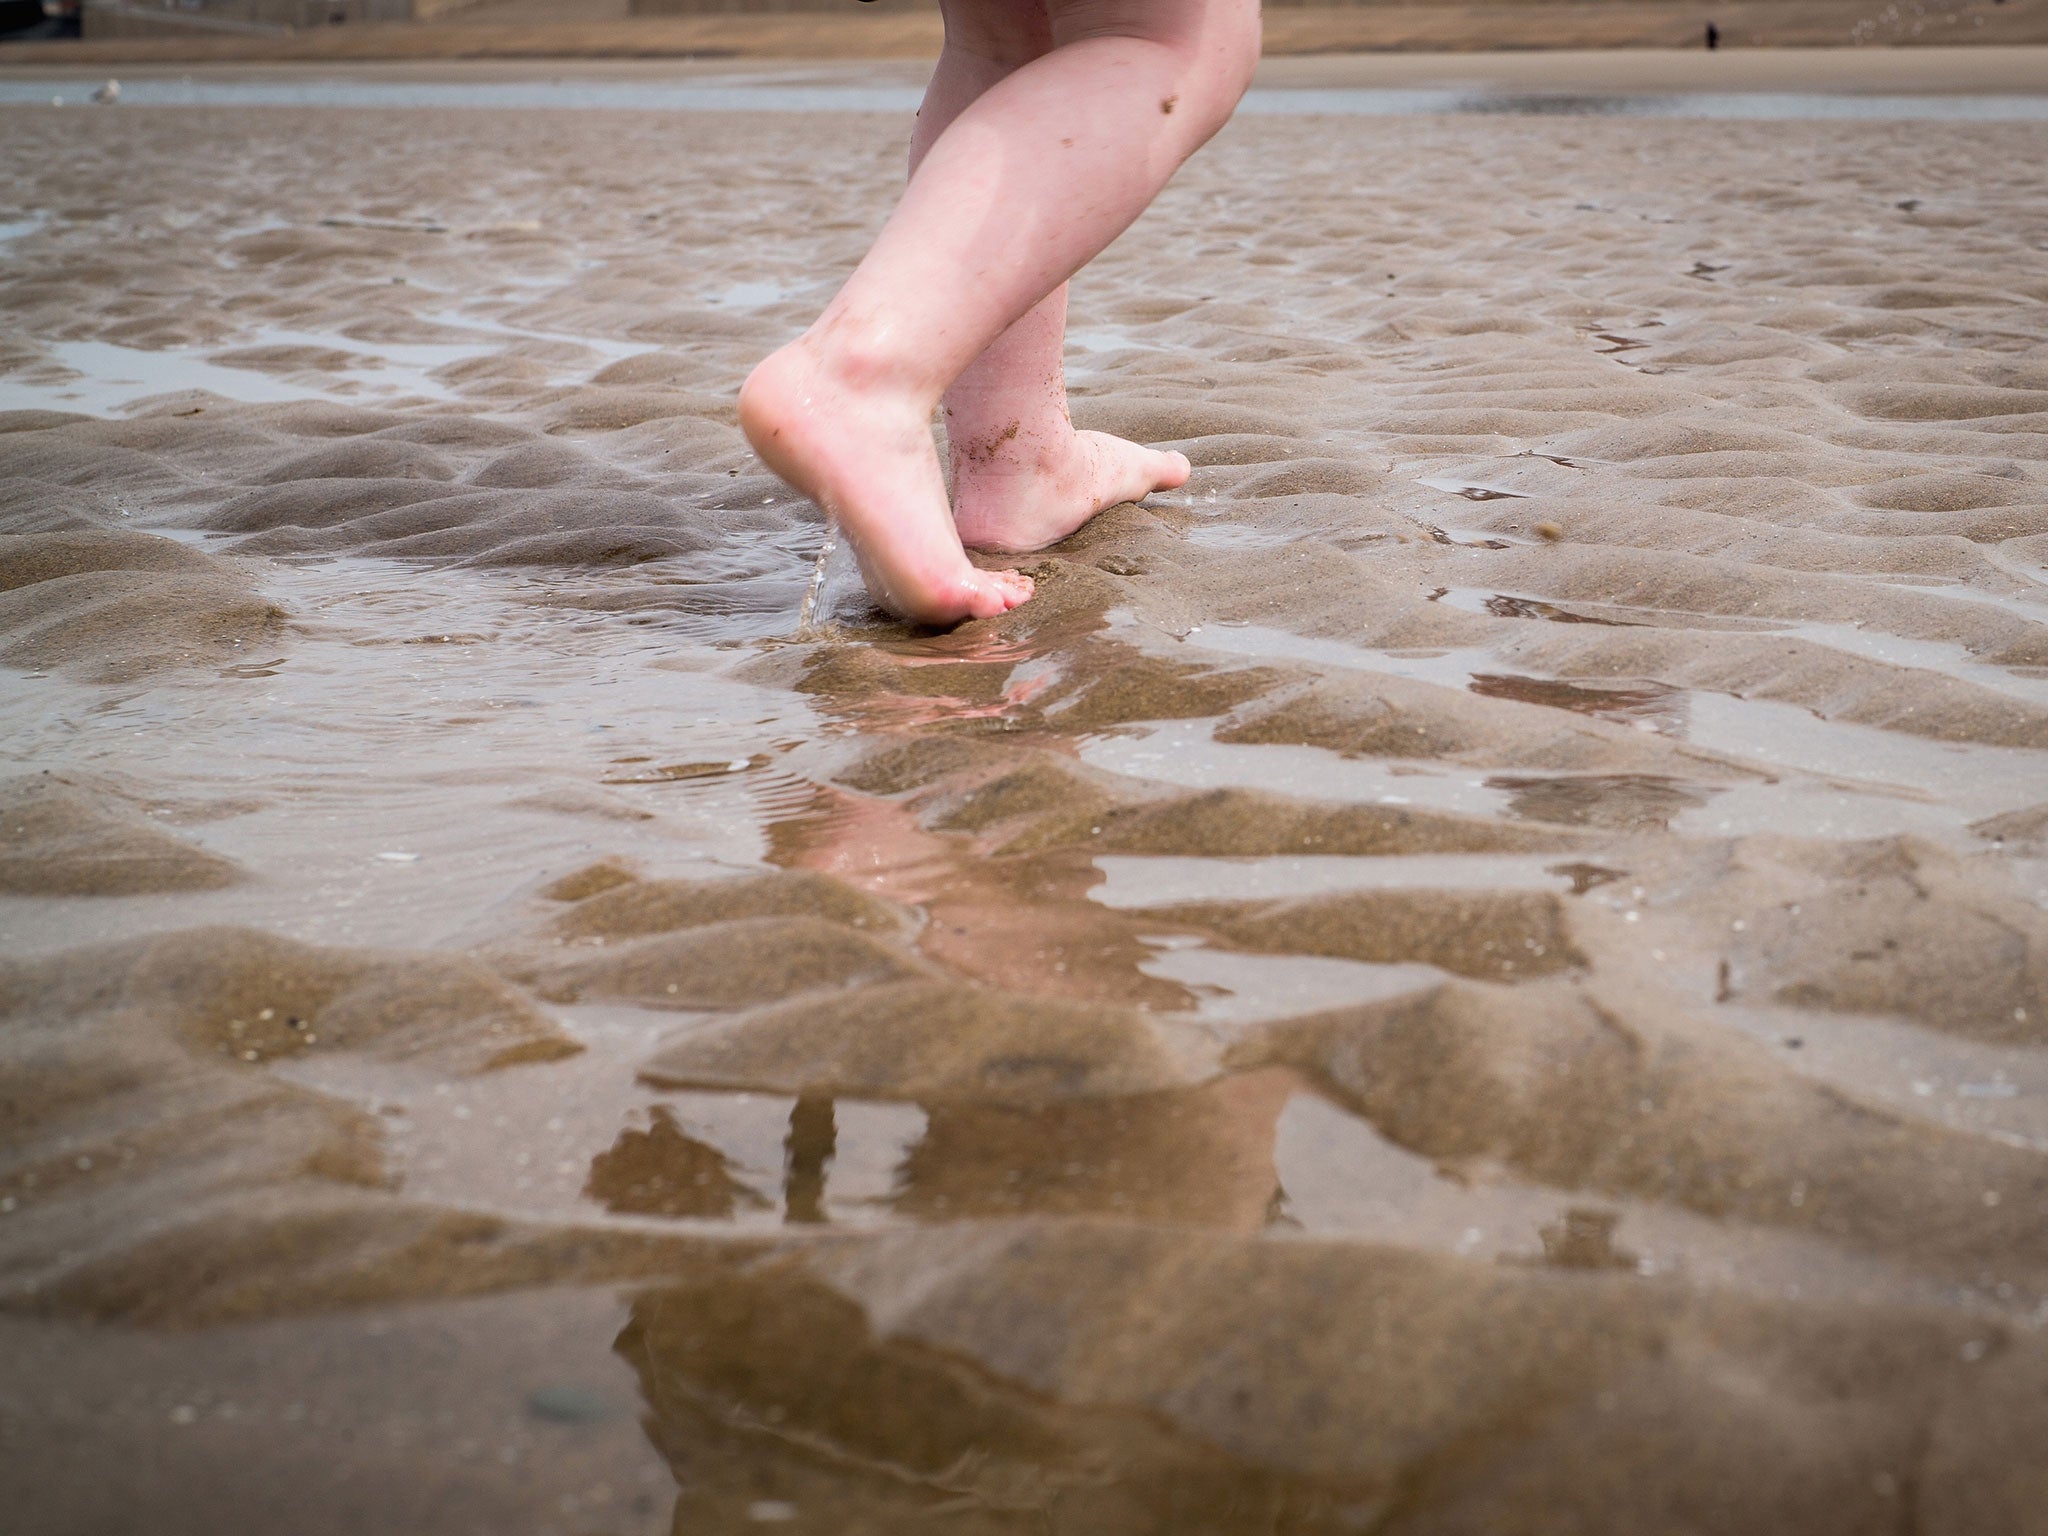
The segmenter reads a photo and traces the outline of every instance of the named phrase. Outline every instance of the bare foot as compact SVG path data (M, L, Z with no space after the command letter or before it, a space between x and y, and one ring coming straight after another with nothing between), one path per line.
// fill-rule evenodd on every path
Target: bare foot
M1012 435L988 445L958 444L952 449L954 519L960 538L967 547L1014 552L1037 550L1067 537L1102 510L1186 483L1191 471L1188 459L1178 452L1153 450L1103 433L1076 430L1062 423L1046 441L1029 444Z
M1032 580L1015 571L984 572L968 562L951 515L931 434L929 410L902 392L855 376L814 356L802 338L762 361L741 388L740 422L753 448L777 475L815 501L847 534L871 596L886 609L915 623L941 627L998 615L1029 599Z

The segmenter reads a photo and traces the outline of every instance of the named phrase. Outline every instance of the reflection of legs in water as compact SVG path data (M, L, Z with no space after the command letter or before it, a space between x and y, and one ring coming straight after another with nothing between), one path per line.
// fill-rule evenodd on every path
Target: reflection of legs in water
M768 466L819 503L847 532L874 597L906 618L937 625L999 614L1030 596L1030 581L1014 572L980 572L966 560L930 435L930 412L947 393L961 452L973 462L963 487L967 537L1012 548L1054 540L1093 513L1096 501L1142 492L1185 473L1182 460L1063 431L1064 403L1055 399L1064 281L1126 228L1184 160L1228 119L1257 55L1257 0L1044 0L1043 31L1022 0L947 0L950 65L934 83L933 118L951 117L944 132L920 138L917 174L869 254L810 331L757 367L741 394L741 424Z
M1180 1090L1014 1108L991 1105L928 1105L926 1133L899 1168L895 1210L909 1217L943 1219L1019 1215L1095 1215L1250 1231L1270 1223L1278 1202L1274 1150L1278 1119L1300 1082L1290 1071L1266 1069Z
M785 1223L821 1223L827 1220L823 1203L827 1173L836 1149L836 1122L832 1098L799 1098L792 1108L785 1146Z

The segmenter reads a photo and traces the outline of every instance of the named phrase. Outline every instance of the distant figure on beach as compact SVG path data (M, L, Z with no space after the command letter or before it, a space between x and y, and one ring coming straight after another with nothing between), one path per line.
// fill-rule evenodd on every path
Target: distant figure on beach
M1716 24L1710 21L1705 24L1705 46L1707 50L1713 51L1718 49L1720 38L1719 30Z
M912 133L910 184L867 256L812 327L755 368L740 392L740 422L757 453L784 480L816 501L848 536L872 597L902 618L935 627L1003 613L1032 596L1027 575L976 569L964 548L1025 552L1059 541L1105 508L1186 482L1187 458L1071 427L1062 366L1067 280L1137 219L1183 162L1224 124L1247 87L1260 50L1259 0L942 0L946 42ZM931 413L943 400L952 476L951 508L931 432Z

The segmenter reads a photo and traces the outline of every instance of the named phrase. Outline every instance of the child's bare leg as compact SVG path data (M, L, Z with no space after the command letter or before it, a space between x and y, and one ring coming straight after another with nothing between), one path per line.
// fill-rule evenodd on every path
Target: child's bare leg
M986 349L946 393L946 440L952 463L952 523L969 549L1039 549L1056 544L1101 510L1188 483L1188 459L1099 432L1077 432L1067 416L1067 377L1061 363L1067 332L1067 290L1063 284Z
M1030 596L1029 580L1013 572L979 572L967 560L949 510L928 423L935 404L985 350L1128 226L1186 157L1221 125L1241 94L1257 54L1257 0L1048 0L1053 49L999 79L971 101L929 148L901 202L862 264L810 331L758 367L741 394L741 421L764 461L839 519L859 555L872 594L904 617L937 624L996 614ZM1018 0L981 0L967 9L992 18L1010 14Z
M1110 506L1184 483L1191 469L1183 455L1152 450L1105 434L1075 431L1068 415L1063 365L1067 286L1063 283L995 339L944 395L955 527L967 547L1024 552L1055 543ZM1050 16L1035 0L997 7L943 0L948 37L913 130L909 165L913 174L937 137L982 91L1053 47Z
M944 416L947 424L955 526L966 547L1026 552L1060 541L1106 508L1186 483L1190 462L1178 452L1154 450L1104 433L1075 430L1068 415L1062 362L1066 305L1064 284L996 340L944 395Z

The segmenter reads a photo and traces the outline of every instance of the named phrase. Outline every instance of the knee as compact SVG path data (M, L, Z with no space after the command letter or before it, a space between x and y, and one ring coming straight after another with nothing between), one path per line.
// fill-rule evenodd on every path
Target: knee
M1250 86L1261 55L1262 31L1258 0L1222 0L1193 9L1208 14L1207 22L1190 41L1191 67L1207 105L1215 119L1207 131L1212 134L1228 119Z
M1013 69L1045 54L1053 45L1051 23L1044 5L1014 0L940 0L946 48Z
M1228 119L1247 90L1260 57L1261 29L1259 0L1052 0L1054 34L1060 44L1092 37L1117 37L1145 42L1161 50L1176 88L1172 109L1198 144L1214 134Z

